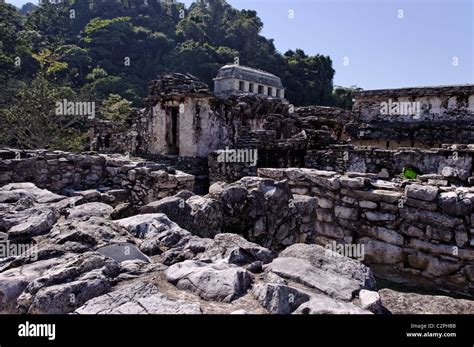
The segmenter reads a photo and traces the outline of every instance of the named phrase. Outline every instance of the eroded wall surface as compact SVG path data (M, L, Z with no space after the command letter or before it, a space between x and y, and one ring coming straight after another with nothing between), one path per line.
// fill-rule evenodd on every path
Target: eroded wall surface
M355 172L379 174L389 177L398 177L403 173L404 169L410 167L416 170L420 175L432 180L445 181L444 185L451 183L469 185L474 181L472 164L474 155L474 149L468 145L448 145L441 148L426 149L412 148L401 148L397 150L390 150L373 147L363 147L344 145L335 145L323 150L309 151L305 158L306 167L327 170L333 170L340 173L349 172Z
M15 182L31 182L39 187L60 193L65 193L72 189L79 190L103 188L111 194L126 200L139 204L145 204L164 197L173 195L182 190L194 190L194 176L175 170L169 170L166 166L146 161L133 161L120 156L112 156L93 154L78 154L56 151L37 150L33 151L0 150L0 186Z
M466 294L474 295L474 188L458 187L439 187L419 182L415 184L397 183L365 177L360 174L351 176L341 175L334 172L309 169L259 169L259 176L280 180L287 180L293 193L317 198L316 221L311 236L312 241L323 246L334 243L343 245L364 244L364 262L369 265L377 276L393 281L411 285L436 288Z
M353 139L355 144L366 145L374 141L384 149L388 140L388 148L392 148L399 143L406 145L407 141L412 142L411 146L426 146L433 147L445 143L474 143L474 85L461 85L457 86L427 87L423 88L409 88L365 91L354 93L355 101L353 107L354 121L346 126L347 131ZM415 105L417 112L405 112L414 110L401 105ZM384 103L392 105L389 110L383 108ZM398 104L399 110L395 109Z

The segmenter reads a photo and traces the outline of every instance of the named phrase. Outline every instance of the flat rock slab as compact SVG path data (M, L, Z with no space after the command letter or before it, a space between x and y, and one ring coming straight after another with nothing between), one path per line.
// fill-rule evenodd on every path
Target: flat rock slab
M245 294L252 281L252 276L244 269L224 263L209 264L200 261L186 260L186 261L172 265L165 272L167 280L179 289L189 291L194 293L206 300L210 300L226 302L230 302Z
M176 301L170 299L160 292L154 285L138 282L133 284L125 286L107 294L95 298L88 301L82 306L75 311L75 313L82 314L202 314L199 304L188 303L180 300Z
M24 198L28 197L32 197L36 203L48 203L57 202L66 198L67 197L59 195L51 192L45 189L41 189L32 183L11 183L4 186L0 188L0 202L5 202L12 203Z
M69 211L68 219L88 219L93 216L98 217L109 219L111 214L114 209L110 206L106 204L98 202L90 202L77 206L73 208Z
M0 273L0 313L4 313L15 314L20 313L17 306L17 299L28 285L32 281L42 276L51 268L58 265L66 259L52 258L51 259L41 260L24 265L21 267L12 268Z
M344 277L358 281L363 288L373 290L376 288L375 280L370 268L361 263L360 261L346 257L341 256L321 246L313 244L295 244L288 247L280 253L280 257L292 257L304 259L310 262L312 266L318 267L326 271L330 271Z
M408 293L400 292L385 288L378 292L380 296L383 306L389 310L393 314L474 314L474 301L462 299L457 299L445 296L437 295L426 295L414 293Z
M359 261L347 257L343 257L336 253L317 245L296 244L286 248L272 263L268 265L267 270L272 272L282 277L304 285L324 293L336 299L348 301L352 300L357 292L362 289L367 289L371 290L375 289L375 280L370 269Z
M113 222L100 217L91 217L87 220L75 219L70 219L55 225L52 229L49 235L51 242L62 246L65 250L80 253L84 251L106 246L112 243L128 243L132 240L132 236L128 233L126 229Z
M342 302L334 300L326 296L317 296L319 297L314 297L309 301L304 303L298 307L294 314L373 314L370 311L364 310L357 306L351 303L346 302Z
M61 258L63 261L47 270L39 277L31 281L17 300L18 305L21 313L60 314L72 312L88 300L104 294L110 290L113 279L119 274L120 268L117 262L96 252L88 252L77 255L66 255Z
M357 291L361 289L361 285L358 281L352 280L330 271L326 271L320 268L313 266L309 261L302 259L290 257L279 257L269 265L269 269L274 273L282 277L304 285L317 290L339 300L351 301Z
M49 232L58 219L59 214L55 209L43 206L38 207L33 207L19 211L11 211L0 216L0 229L4 229L12 236L30 237L40 235Z
M125 261L132 260L139 260L145 262L150 262L150 259L139 250L135 245L128 243L119 243L117 244L113 244L102 247L96 250L97 252L102 254L115 260L120 263Z
M21 295L18 300L20 306L24 306L25 301L31 301L27 312L22 313L35 314L63 314L72 312L88 300L106 293L110 290L110 282L103 276L91 276L90 278L86 278L66 283L51 286L40 289L31 300L26 293Z

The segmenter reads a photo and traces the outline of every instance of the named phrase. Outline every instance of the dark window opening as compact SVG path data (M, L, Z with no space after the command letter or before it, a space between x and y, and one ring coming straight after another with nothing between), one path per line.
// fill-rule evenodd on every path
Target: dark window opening
M273 95L273 90L270 86L268 89L268 95L271 96Z
M109 134L105 136L104 142L104 146L105 148L109 148L110 146L111 139L111 135Z
M100 150L102 149L103 145L103 138L100 136L98 136L97 139L97 150L101 151Z
M264 94L264 86L260 85L258 87L258 93L260 94Z
M179 135L178 131L179 131L179 107L171 107L169 112L170 114L170 121L168 125L167 137L168 143L168 151L170 155L179 155Z
M254 93L255 92L254 88L254 84L252 83L250 83L249 86L249 91L250 93Z
M282 90L278 89L276 91L276 95L279 99L281 96L281 91Z
M245 91L245 85L243 81L240 81L239 84L239 90L241 91Z

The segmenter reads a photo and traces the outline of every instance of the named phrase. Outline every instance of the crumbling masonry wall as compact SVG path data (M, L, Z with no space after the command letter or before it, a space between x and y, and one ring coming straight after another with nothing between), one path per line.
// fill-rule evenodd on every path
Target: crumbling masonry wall
M373 147L358 147L347 145L335 145L323 150L309 151L305 158L305 167L340 172L355 172L379 174L387 178L400 176L405 167L411 167L418 171L422 179L441 185L448 185L448 183L455 183L463 185L470 185L474 182L473 167L474 148L469 145L447 145L440 148L427 149L411 148L401 148L397 150L390 150Z
M107 191L110 195L139 204L145 204L164 197L173 195L182 190L194 190L194 176L168 168L164 165L143 161L133 161L121 156L112 156L93 154L76 154L59 151L47 151L43 150L25 151L7 149L0 151L0 186L14 182L31 182L39 187L59 193L65 193L72 189L78 190L102 188Z
M410 285L435 288L468 295L474 295L474 189L463 187L440 187L422 184L399 184L387 181L370 179L361 175L341 175L334 172L309 169L259 169L259 176L279 180L287 180L293 194L301 194L317 198L315 230L312 237L317 244L326 245L334 241L338 244L365 244L365 263L369 265L377 276L388 280Z
M442 144L465 143L474 143L474 85L460 85L454 86L391 89L364 91L354 93L355 102L352 109L354 118L353 122L347 124L345 128L347 132L351 137L353 144L362 145L368 145L391 149L401 147L417 147L421 148L438 147ZM418 103L420 111L418 114L407 114L392 108L392 112L382 112L382 103Z
M256 150L258 158L257 164L246 162L218 162L218 151L212 151L208 156L210 182L224 181L230 183L246 176L257 176L257 167L273 168L290 167L304 167L306 154L324 150L329 146L342 142L345 137L343 128L345 123L351 120L351 112L339 108L315 106L295 108L291 114L286 106L276 107L280 104L266 100L248 98L244 104L241 100L242 112L236 119L240 122L250 119L256 110L261 110L262 106L270 113L261 115L261 129L249 129L238 133L237 141L231 144L231 148ZM246 129L241 123L237 123L239 129Z

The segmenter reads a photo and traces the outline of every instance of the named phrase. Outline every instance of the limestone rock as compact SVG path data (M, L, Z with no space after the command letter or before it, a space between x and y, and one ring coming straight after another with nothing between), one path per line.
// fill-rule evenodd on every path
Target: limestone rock
M119 266L115 261L100 254L93 252L86 252L86 253L70 257L66 257L60 262L47 270L39 277L34 279L28 284L23 292L17 299L18 305L20 312L27 313L68 313L80 306L86 301L96 296L102 295L110 290L110 281L119 274Z
M272 283L256 284L252 289L252 293L260 303L264 307L274 314L290 314L304 302L310 300L310 296L302 291L285 285Z
M205 253L215 245L214 241L211 239L200 238L196 236L192 235L186 235L180 239L177 243L172 246L172 248L164 252L161 256L161 261L166 265L170 265L181 262L185 260L188 260L204 258L204 260L208 260L211 258Z
M108 245L110 243L116 243L133 242L131 236L127 233L126 229L117 225L111 221L106 220L100 217L91 217L87 220L83 220L69 219L62 223L58 223L54 226L49 235L50 241L55 244L62 245L63 250L79 253Z
M58 219L59 215L58 211L52 208L45 206L38 206L18 211L14 209L0 216L0 230L7 231L9 235L16 237L31 237L43 234L49 232Z
M290 246L280 253L279 257L291 257L305 260L309 262L312 266L350 280L356 282L359 287L371 290L375 289L376 285L374 277L370 268L366 266L359 261L346 257L337 256L327 249L318 245L298 244Z
M304 303L298 307L294 314L372 314L370 311L360 308L352 303L337 301L329 297L325 296L318 296L313 298L309 301Z
M359 298L360 306L362 309L370 311L374 313L385 313L387 312L384 308L381 301L380 296L377 292L363 289L359 292Z
M472 207L472 203L470 199L459 199L457 192L445 192L440 194L438 203L441 209L447 213L456 216L462 217L471 213Z
M57 202L61 200L65 199L65 197L51 192L45 189L40 189L34 183L11 183L4 186L0 188L0 202L6 202L11 203L16 202L21 199L27 197L31 197L37 203L50 203Z
M158 289L150 283L137 282L116 289L109 293L92 299L88 301L82 306L75 310L75 313L82 314L201 314L201 309L199 305L190 303L180 300L173 300L160 293Z
M9 269L0 273L0 313L19 313L17 302L18 297L19 297L31 281L42 276L43 276L48 269L58 265L67 259L67 258L54 258L43 260L39 260L22 266Z
M268 249L248 241L236 234L225 233L223 234L219 234L214 237L215 247L209 253L219 251L221 258L228 258L230 263L238 265L250 264L256 261L260 261L265 264L270 262L276 255Z
M138 215L114 221L119 225L124 227L134 236L138 238L144 239L138 248L147 255L153 255L160 254L167 249L174 246L184 237L190 237L190 233L183 229L173 222L165 215L161 213L154 214L148 214Z
M393 245L389 243L376 240L369 238L362 238L358 240L359 243L364 244L365 254L365 258L368 262L372 263L393 264L403 261L403 248Z
M429 224L435 227L440 227L453 228L463 223L460 218L452 217L448 215L441 213L412 208L405 207L400 210L400 216L404 219L409 222L417 222Z
M114 221L117 224L124 227L132 234L136 237L145 239L154 237L166 231L171 230L182 230L177 224L173 222L165 215L161 213L150 213L146 214L141 214L126 218L121 219Z
M431 201L435 200L438 194L439 189L437 187L431 186L427 186L415 184L410 184L412 185L407 185L405 189L405 193L407 197L411 197L420 200L427 201Z
M117 205L112 212L110 216L113 220L121 219L133 216L139 214L139 210L137 206L131 203L123 203L118 205Z
M187 230L191 230L193 221L191 215L191 207L186 202L183 198L175 197L167 197L150 203L146 205L141 208L141 214L153 214L160 213L164 214L172 221L176 223L181 227Z
M28 297L28 294L19 298L20 305L25 306L26 302L31 300L27 313L32 314L64 314L70 312L90 299L107 293L110 289L110 285L104 276L97 276L97 278L92 278L84 280L78 280L67 283L57 285L53 285L39 290L33 298Z
M426 295L414 293L407 293L399 292L386 288L379 291L381 299L385 307L394 314L474 314L474 302L469 300L457 299L445 296L437 295Z
M313 265L307 260L296 258L279 256L269 265L268 269L282 277L304 285L324 293L336 299L348 301L352 300L357 291L361 289L361 285L358 281L341 276L339 274L325 270Z
M114 209L110 206L106 204L98 202L90 202L92 203L87 203L77 206L76 206L69 211L68 219L88 219L91 217L101 217L109 220L111 214Z
M252 281L251 275L244 269L222 263L213 264L209 264L198 261L187 260L183 262L173 265L166 270L166 279L180 289L192 292L207 300L230 302L245 294Z
M189 229L192 233L201 237L212 237L221 232L221 227L223 223L223 218L224 218L222 206L217 200L207 197L203 197L195 195L189 198L187 201L191 209L192 227Z
M139 260L145 262L150 262L150 259L139 250L135 245L128 243L114 243L116 244L111 244L97 249L97 252L111 258L120 263L125 261L134 260Z

